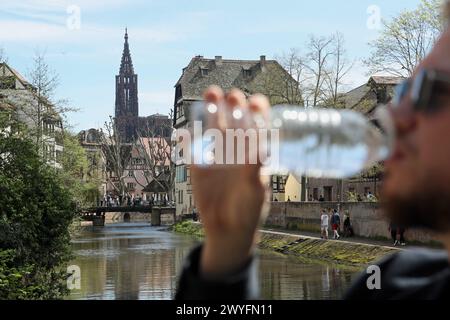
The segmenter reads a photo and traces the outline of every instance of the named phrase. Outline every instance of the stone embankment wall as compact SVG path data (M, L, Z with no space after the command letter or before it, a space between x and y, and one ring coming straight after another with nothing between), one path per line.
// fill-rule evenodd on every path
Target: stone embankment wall
M320 232L320 218L322 209L335 208L339 210L341 217L341 228L343 228L343 217L345 213L349 212L354 231L357 236L373 238L390 238L389 223L383 218L381 210L378 203L374 202L346 202L342 203L332 202L272 202L270 212L266 220L266 225L269 226L279 227L292 230L298 230ZM406 231L405 236L409 241L416 241L426 243L434 240L431 234L421 230L410 229Z
M333 241L295 235L285 234L276 232L261 230L259 234L258 246L262 249L270 250L305 259L311 259L331 262L342 265L356 267L364 266L377 261L389 254L397 252L398 249L383 246L363 244L341 241ZM176 232L202 237L204 236L202 225L198 223L194 223L190 221L185 221L177 223L173 226L172 230Z

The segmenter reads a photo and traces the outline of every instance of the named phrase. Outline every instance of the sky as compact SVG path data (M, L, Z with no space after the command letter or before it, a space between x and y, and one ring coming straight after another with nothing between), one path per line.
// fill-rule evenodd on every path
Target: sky
M369 42L378 36L380 29L380 19L388 19L406 9L414 9L421 0L276 0L229 0L225 1L199 0L0 0L0 45L7 55L9 64L25 76L29 72L36 51L45 52L47 62L59 76L60 82L56 95L67 100L79 111L68 115L68 120L74 132L90 128L99 128L114 113L115 95L115 76L119 70L124 38L124 29L128 28L130 48L135 71L138 75L139 87L139 115L144 116L156 113L168 114L173 105L175 84L192 57L200 54L209 59L220 54L225 59L259 59L259 55L266 55L269 60L295 47L305 53L305 44L310 34L327 36L339 30L344 36L349 59L356 62L345 80L346 87L350 89L366 82L368 78L367 71L361 61L370 54Z

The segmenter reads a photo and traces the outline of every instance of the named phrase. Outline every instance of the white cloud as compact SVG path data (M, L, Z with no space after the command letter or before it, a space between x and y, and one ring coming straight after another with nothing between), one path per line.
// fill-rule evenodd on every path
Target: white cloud
M2 41L21 42L26 41L37 42L41 42L42 40L49 41L63 39L67 36L67 31L69 31L65 27L51 24L27 21L8 20L0 21L0 38Z
M62 24L57 24L33 21L17 20L2 20L0 23L0 37L1 41L36 43L40 44L53 42L70 43L80 43L84 44L93 43L103 43L112 40L117 42L117 36L123 34L124 29L116 27L103 27L92 25L82 24L80 30L71 30ZM176 41L188 35L188 32L179 32L173 28L168 28L157 26L151 26L147 28L132 28L130 36L136 42L142 41L155 42L159 43Z
M2 0L2 11L14 11L21 12L24 16L33 12L42 14L49 13L59 13L63 14L66 12L66 8L72 5L77 5L83 10L90 11L112 9L129 5L135 6L139 4L149 3L148 1L142 0L21 0L20 2L16 0Z

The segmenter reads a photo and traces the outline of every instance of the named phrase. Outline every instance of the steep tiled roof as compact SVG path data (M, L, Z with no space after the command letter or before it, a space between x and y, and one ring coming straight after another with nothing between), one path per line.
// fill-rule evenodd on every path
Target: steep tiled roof
M377 104L377 90L380 90L380 88L386 87L386 99L388 100L392 97L394 88L399 83L405 79L401 77L379 76L373 76L369 78L368 82L356 88L351 90L345 94L345 106L346 108L355 110L365 114L369 114L373 111Z
M32 85L27 81L23 75L13 68L8 65L7 63L3 62L4 63L0 63L0 66L3 67L3 66L7 68L17 79L25 88L32 88Z
M368 80L370 81L371 79L374 83L379 84L396 85L405 79L403 77L387 76L373 76Z
M364 84L351 90L345 94L345 107L349 109L351 109L361 101L369 92L371 88L370 87L367 83Z
M187 67L183 69L183 73L175 86L181 85L182 98L185 100L197 100L201 99L203 91L210 85L217 85L226 90L236 87L240 88L245 91L250 91L253 84L257 81L259 76L267 69L272 68L279 68L283 72L287 72L274 60L266 60L264 56L261 56L260 60L233 60L223 59L219 55L214 59L207 59L200 56L195 56L190 62Z

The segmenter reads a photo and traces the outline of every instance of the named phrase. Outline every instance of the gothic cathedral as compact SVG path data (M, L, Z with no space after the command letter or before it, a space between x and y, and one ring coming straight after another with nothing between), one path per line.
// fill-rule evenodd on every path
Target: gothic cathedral
M138 90L138 76L134 72L128 41L128 34L126 29L124 47L121 61L119 75L116 76L116 87L115 110L115 117L118 131L120 136L124 142L132 142L136 138L139 122Z

